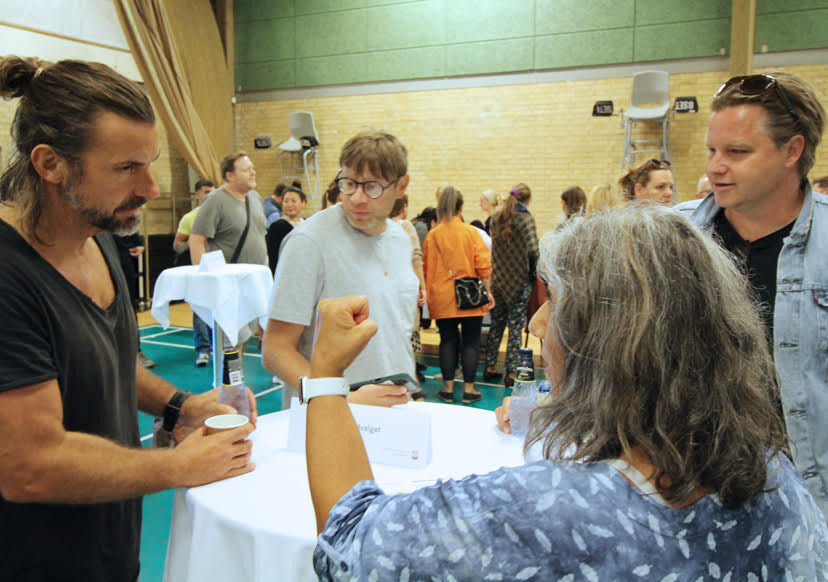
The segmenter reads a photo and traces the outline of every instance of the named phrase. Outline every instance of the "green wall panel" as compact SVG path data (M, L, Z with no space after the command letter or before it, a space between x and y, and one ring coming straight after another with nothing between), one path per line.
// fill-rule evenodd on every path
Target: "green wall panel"
M556 35L537 38L535 42L535 64L538 69L583 66L612 63L631 62L633 53L633 28Z
M796 50L820 48L828 48L828 9L800 11L799 12L761 15L757 16L755 40L756 44L756 51L760 51L763 44L772 52L790 50Z
M296 17L297 58L306 58L418 47L441 44L445 39L444 19L438 2L431 1L330 13L323 13ZM428 26L417 27L413 23L428 23Z
M258 0L235 0L234 5L234 17L237 24L244 22L259 20L270 20L278 18L287 18L295 16L295 0L270 0L266 1Z
M535 4L534 0L446 0L444 7L446 15L446 28L448 35L447 41L453 43L469 42L524 37L531 37L534 33L534 22Z
M534 43L532 39L517 39L513 40L497 41L446 46L445 66L444 75L451 76L533 70L533 47Z
M237 84L252 90L493 73L716 56L721 48L729 49L732 0L235 0ZM828 48L828 0L757 0L756 51L765 43L771 51Z
M246 23L244 27L244 34L236 34L236 61L240 63L292 59L296 57L295 51L296 41L294 19L280 19L276 20L255 21Z
M385 5L400 4L400 0L298 0L296 7L296 14L301 15L366 8Z
M275 61L256 63L241 63L236 66L236 89L242 91L253 91L296 87L296 80L295 69L298 61L290 60L288 61Z
M636 27L633 61L640 61L663 60L694 57L711 57L719 54L719 49L724 48L729 52L730 18L696 22L691 25L684 23L669 24L641 27Z
M587 2L583 0L537 0L536 35L545 35L607 29L632 27L634 23L634 12L635 0L595 0Z
M422 48L388 51L361 54L302 59L296 61L296 86L311 86L420 78L443 76L444 47L428 47Z
M635 0L635 25L640 26L717 19L730 17L732 4L731 0Z
M757 15L772 13L787 12L825 8L828 8L828 0L757 0ZM823 20L823 26L828 24Z

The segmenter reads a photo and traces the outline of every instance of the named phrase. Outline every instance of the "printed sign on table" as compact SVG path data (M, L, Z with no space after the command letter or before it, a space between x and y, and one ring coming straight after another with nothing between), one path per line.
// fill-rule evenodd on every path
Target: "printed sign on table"
M370 462L410 468L425 468L431 461L431 418L429 414L398 407L387 408L383 407L351 404L349 406L360 431ZM299 452L305 452L306 417L307 405L299 404L298 397L291 400L287 448Z

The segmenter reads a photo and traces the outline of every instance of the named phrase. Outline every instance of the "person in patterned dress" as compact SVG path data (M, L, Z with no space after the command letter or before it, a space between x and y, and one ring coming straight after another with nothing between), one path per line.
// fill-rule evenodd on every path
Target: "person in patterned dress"
M315 570L321 580L657 580L661 581L730 580L828 580L828 530L820 510L788 457L784 428L773 404L774 367L747 281L727 254L684 215L657 204L630 204L585 218L575 218L542 240L539 273L548 284L549 300L534 316L529 329L545 338L543 352L553 397L533 413L525 447L541 443L545 459L520 466L443 482L403 495L385 495L375 482L359 432L343 396L331 395L310 399L307 412L307 451L309 483L320 534L314 557ZM365 297L345 297L319 304L321 324L311 362L312 377L338 377L376 330ZM498 418L506 429L509 411L501 409Z
M504 386L509 387L513 385L517 364L522 332L525 325L530 294L535 280L535 270L538 257L538 243L535 220L529 211L519 211L518 189L513 189L500 210L495 213L491 222L492 248L492 289L496 305L491 311L491 324L486 344L486 368L483 375L485 381L501 378L502 374L495 370L502 336L507 325L509 329L506 354Z

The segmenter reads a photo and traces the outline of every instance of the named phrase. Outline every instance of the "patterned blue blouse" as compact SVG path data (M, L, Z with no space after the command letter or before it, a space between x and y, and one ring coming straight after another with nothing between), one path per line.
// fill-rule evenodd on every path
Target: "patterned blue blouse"
M339 500L331 512L314 553L314 568L322 580L449 580L594 582L599 580L686 581L754 581L783 580L828 581L828 531L822 515L788 458L778 457L770 462L769 491L735 510L725 509L713 493L684 509L673 509L643 494L606 463L558 463L545 460L515 468L505 468L483 476L472 475L460 481L447 481L404 495L386 496L373 481L361 482Z

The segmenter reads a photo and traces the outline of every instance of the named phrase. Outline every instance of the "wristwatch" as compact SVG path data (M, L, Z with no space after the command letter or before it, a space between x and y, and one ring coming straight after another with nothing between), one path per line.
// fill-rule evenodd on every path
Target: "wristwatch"
M169 432L173 430L178 421L181 409L185 400L192 395L192 392L180 390L179 389L171 398L165 407L163 414L163 429Z
M310 378L303 376L299 378L299 397L300 403L304 403L315 397L331 395L336 395L347 396L350 391L349 385L343 377Z

